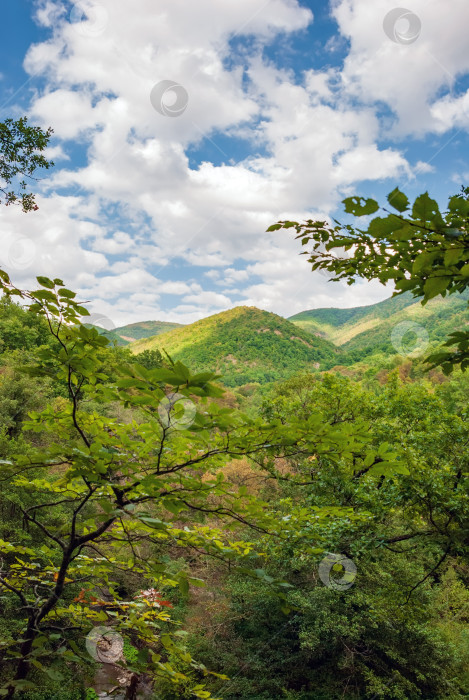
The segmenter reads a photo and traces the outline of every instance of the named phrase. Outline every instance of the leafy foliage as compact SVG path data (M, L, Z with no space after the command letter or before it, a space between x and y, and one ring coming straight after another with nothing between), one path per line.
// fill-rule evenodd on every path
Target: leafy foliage
M53 132L50 128L45 132L38 127L29 126L25 117L15 120L10 118L0 123L0 189L1 197L6 205L20 203L24 212L37 209L34 194L27 191L27 181L23 178L34 179L34 175L38 169L48 169L55 164L46 158L43 153L47 146Z
M445 213L440 212L437 202L424 193L417 197L411 207L406 195L397 188L387 196L389 205L395 212L383 207L386 216L372 218L366 228L336 222L333 226L324 221L281 222L270 227L268 231L294 227L303 246L312 245L312 251L307 253L313 270L325 268L336 280L345 279L348 284L353 284L357 276L368 280L377 279L383 284L393 281L398 294L410 290L414 297L422 298L422 305L437 296L464 292L469 287L469 188L463 188L461 194L450 197ZM446 343L447 347L457 346L455 350L437 352L428 359L432 367L440 365L446 373L450 373L456 364L464 370L469 364L469 332L460 330L452 332ZM379 208L379 204L370 198L363 203L361 198L352 197L344 200L345 212L360 217L375 213ZM353 252L352 258L340 254L340 250Z
M28 675L32 666L54 678L60 679L60 660L79 663L80 657L68 636L77 632L77 619L96 625L109 619L106 612L91 608L93 586L104 585L112 594L111 608L116 629L131 630L149 650L134 666L136 670L165 674L175 682L188 680L174 671L167 657L184 658L203 676L209 671L190 659L172 632L163 629L172 620L160 600L156 606L116 594L115 571L126 570L159 588L179 586L183 596L199 581L185 571L174 572L161 558L141 555L140 546L193 548L228 561L240 559L245 568L255 554L251 542L229 537L229 521L263 532L277 527L266 503L231 485L220 470L227 458L256 457L269 473L271 459L319 450L335 461L343 451L355 450L362 460L374 459L361 425L340 432L324 425L320 414L293 421L252 419L216 404L223 392L214 382L218 376L208 372L194 374L179 361L168 360L168 366L147 369L139 364L122 364L114 379L103 369L109 365L108 339L80 322L80 315L87 313L61 281L39 276L40 290L21 294L30 302L30 310L45 318L54 342L36 350L37 363L22 368L29 377L41 377L67 387L68 399L31 413L23 428L40 436L43 444L25 455L14 455L0 466L2 479L11 489L29 493L34 505L17 504L23 521L43 539L39 549L5 539L0 542L3 558L0 587L20 600L25 619L21 639L9 638L3 644L16 671L2 691L8 697L31 686ZM131 412L129 421L122 422L99 407L111 403ZM209 697L201 684L191 687L196 697ZM76 596L71 596L76 580L86 583ZM204 515L226 526L204 525ZM269 584L274 590L280 583L270 577ZM53 655L57 662L44 664ZM192 514L202 519L191 523ZM265 581L263 572L254 574Z
M269 416L302 416L321 409L324 422L339 425L344 430L366 418L371 428L373 443L396 457L408 469L388 469L384 460L358 464L354 456L333 463L323 454L294 457L290 469L297 477L279 480L274 496L283 538L263 540L270 576L283 578L292 585L286 590L287 616L261 588L234 575L227 580L226 605L221 605L211 635L198 626L191 636L191 649L208 664L217 661L231 679L228 683L228 697L269 698L274 697L339 699L344 698L463 698L467 690L468 648L460 627L461 616L467 620L467 546L465 539L467 516L467 417L449 413L443 400L436 397L430 387L401 385L396 377L378 391L365 391L347 379L325 374L322 378L301 375L275 387L264 408ZM357 578L351 589L339 591L326 587L317 572L325 551L342 552L357 564ZM330 517L314 517L324 513L327 504Z
M352 351L366 369L363 383L317 371L346 358L329 343L272 314L241 308L136 345L137 356L110 343L100 330L86 324L88 312L62 280L39 277L39 290L19 290L1 270L0 285L4 292L0 310L0 613L0 696L40 700L74 700L97 697L93 677L104 652L91 633L100 628L121 638L115 666L128 697L135 697L140 679L155 683L160 699L227 697L248 699L333 700L341 698L462 699L469 693L468 610L468 379L457 370L449 380L431 371L424 377L419 364L386 357L386 367L378 371L357 341ZM426 194L411 204L397 188L387 199L397 213L372 219L367 230L313 223L284 222L274 227L296 228L306 244L313 241L312 261L352 283L355 275L394 281L408 292L372 310L323 311L302 315L297 321L314 333L321 324L347 332L357 323L375 322L375 336L366 338L371 350L387 353L380 309L403 313L415 296L423 296L438 328L437 342L458 316L436 308L435 297L458 291L466 302L467 191L451 200L444 215ZM3 146L4 166L40 167L34 145L41 151L50 136L9 121ZM378 212L378 203L357 196L345 201L346 213L368 217ZM465 362L466 339L461 332L457 358L439 358L446 370ZM214 370L227 372L228 382L243 389L225 393ZM340 247L354 251L354 257L335 258ZM356 566L357 576L344 568L344 556ZM25 194L23 209L35 208ZM287 377L269 388L265 382Z

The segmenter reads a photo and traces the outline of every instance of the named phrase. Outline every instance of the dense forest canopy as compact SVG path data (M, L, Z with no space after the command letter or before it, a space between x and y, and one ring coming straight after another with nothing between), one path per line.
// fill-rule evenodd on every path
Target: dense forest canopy
M59 278L38 277L38 290L22 290L3 272L0 317L0 607L2 614L0 696L27 700L97 698L98 678L110 671L125 697L329 700L344 698L466 698L469 693L468 431L467 380L469 333L457 327L426 361L389 354L384 335L371 347L355 346L337 360L339 349L314 333L318 323L346 323L351 314L303 315L297 320L313 324L313 334L271 313L238 309L219 322L209 319L194 325L124 348L87 322L88 310ZM272 227L294 228L304 245L312 245L309 262L352 284L357 276L395 282L398 293L409 291L424 304L434 297L458 293L466 305L469 275L468 190L452 197L444 214L426 193L410 206L406 196L396 188L387 199L396 212L371 219L367 229L324 222L283 222ZM7 190L16 175L49 166L42 154L51 133L9 120L0 125L6 204L19 200L26 212L36 209L32 195ZM255 372L223 375L229 342L241 346L241 358ZM377 213L378 203L354 197L345 200L346 212L359 216Z

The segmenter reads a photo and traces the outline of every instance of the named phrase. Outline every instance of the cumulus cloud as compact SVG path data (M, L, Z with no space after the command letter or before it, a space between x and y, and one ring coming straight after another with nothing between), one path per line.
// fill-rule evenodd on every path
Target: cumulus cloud
M438 132L445 128L444 122L432 105L439 100L442 90L452 90L458 79L469 71L469 54L467 50L467 4L465 0L452 0L451 4L438 0L413 0L411 9L397 14L395 3L390 0L341 0L335 2L333 12L341 33L350 40L350 51L346 59L341 78L349 93L354 94L364 103L384 102L395 115L394 135L401 138L409 134L421 135L430 131ZM454 96L444 99L450 105L461 98ZM466 113L465 127L469 126Z
M26 218L13 210L0 212L3 240L31 239L35 254L28 253L28 246L7 255L17 268L10 270L19 282L32 283L33 274L61 276L117 324L153 318L186 322L243 302L286 315L311 307L372 303L388 296L391 290L363 283L346 288L310 271L292 237L286 231L267 236L265 229L280 217L302 219L331 214L344 194L362 181L391 181L432 170L426 162L410 163L400 140L410 134L440 133L466 125L468 95L452 94L456 80L469 70L465 25L466 0L453 0L451 14L442 0L415 0L413 7L421 26L419 37L408 46L395 42L383 31L383 18L395 6L387 0L334 0L330 8L338 28L337 36L325 38L325 54L347 50L342 65L309 68L298 74L265 55L264 48L281 37L292 42L315 22L312 12L296 0L201 0L195 4L182 0L135 0L132 4L110 0L79 0L71 10L58 0L41 0L36 3L36 21L49 31L49 39L31 45L24 63L27 72L42 79L31 104L31 113L42 125L55 127L55 159L68 157L70 145L81 148L80 167L72 157L42 183L41 211ZM164 116L179 94L167 88L158 112L149 100L153 87L163 80L182 86L183 109L177 117ZM226 136L247 142L250 157L237 157L237 150L226 145ZM383 120L383 104L389 113Z

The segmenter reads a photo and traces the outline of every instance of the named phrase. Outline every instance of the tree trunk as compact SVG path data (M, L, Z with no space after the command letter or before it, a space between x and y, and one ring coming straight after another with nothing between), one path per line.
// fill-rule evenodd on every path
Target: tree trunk
M25 635L25 639L20 648L21 660L20 658L14 678L15 681L21 680L25 680L28 674L30 667L30 663L27 658L31 652L33 643L38 632L34 628L34 621L30 620ZM7 698L11 698L14 697L16 690L14 685L9 685Z
M130 680L130 684L126 691L126 697L125 695L126 700L137 700L137 688L139 681L139 674L133 673Z

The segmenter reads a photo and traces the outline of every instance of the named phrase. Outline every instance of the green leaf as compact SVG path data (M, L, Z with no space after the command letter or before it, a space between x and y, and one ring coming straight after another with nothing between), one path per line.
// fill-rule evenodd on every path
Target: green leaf
M413 273L420 274L423 270L431 268L435 259L439 254L437 250L436 252L424 252L418 255L415 259L412 268Z
M144 381L140 379L121 379L115 384L119 389L136 388L145 389L146 385Z
M385 476L390 477L395 474L408 475L410 474L409 469L402 463L397 462L383 461L375 465L369 470L369 474L377 476Z
M430 198L427 192L416 198L412 210L412 214L413 218L424 223L439 223L444 226L443 220L439 211L438 205L436 201Z
M184 596L187 596L189 592L189 583L187 579L182 577L179 581L179 588L181 592Z
M466 219L469 215L469 202L466 198L459 195L455 195L449 199L448 210L453 214L459 215L462 220Z
M82 652L79 648L75 641L71 640L70 639L69 644L70 646L76 654L80 655Z
M55 283L47 277L41 276L39 276L36 278L40 285L49 289L54 289L55 287Z
M63 674L56 670L49 667L44 667L43 670L52 680L57 681L62 681L64 678Z
M205 587L205 581L202 580L202 579L191 577L189 577L188 581L189 581L191 585L193 585L197 587Z
M446 276L439 276L437 277L431 277L425 282L424 287L424 293L426 299L430 299L434 297L444 293L448 287L450 283L450 277Z
M204 384L208 382L213 380L219 376L211 372L202 372L192 376L190 382L191 385Z
M72 291L65 288L60 288L58 291L59 296L63 298L67 298L72 299L76 297L76 293Z
M45 301L56 302L57 300L55 294L54 294L50 291L38 291L33 293L33 297L40 300L41 301Z
M388 194L387 199L390 205L399 212L403 212L408 209L409 205L409 201L406 195L403 193L396 187L392 192Z
M81 315L82 316L89 316L90 314L89 310L85 307L78 305L76 305L75 308L77 313Z
M444 263L445 267L450 267L459 262L464 253L464 249L459 247L457 248L452 248L446 251L444 257Z
M369 223L368 232L372 237L379 239L387 239L393 233L403 228L406 225L394 215L392 214L384 218L382 217L376 217Z
M163 507L164 507L168 510L175 515L178 515L180 511L184 509L185 508L184 504L183 504L176 500L166 499L165 498L162 502Z
M167 524L162 521L158 519L150 517L140 516L139 515L139 519L144 523L151 526L153 529L166 530L167 528Z
M179 361L177 361L174 366L174 371L177 377L183 381L180 383L184 383L190 380L191 376L191 372L184 364Z
M375 213L379 209L379 205L374 199L355 196L343 200L343 204L345 205L345 212L353 214L355 216L363 216Z
M137 662L140 663L144 664L148 664L149 656L149 650L144 648L144 649L139 650L138 654L137 655Z

